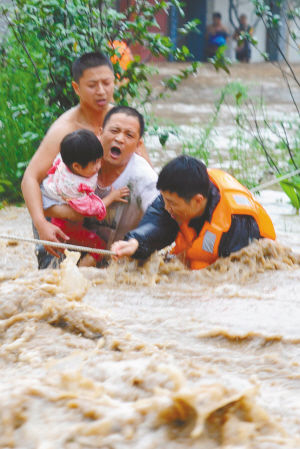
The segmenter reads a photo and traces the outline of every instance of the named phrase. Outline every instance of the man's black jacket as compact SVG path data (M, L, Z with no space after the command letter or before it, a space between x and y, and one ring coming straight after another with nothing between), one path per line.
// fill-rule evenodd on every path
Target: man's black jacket
M153 252L171 244L176 238L179 228L177 223L164 208L164 201L160 194L153 203L148 208L143 218L136 229L126 234L125 241L134 238L139 242L139 246L133 257L140 259L144 259L150 256ZM222 235L219 247L219 257L226 257L230 254L248 245L254 239L260 239L260 235L258 226L255 220L252 216L244 215L232 215L232 221L230 229ZM198 236L206 220L211 221L212 215L216 207L220 200L220 193L216 186L211 182L207 205L204 214L200 217L195 218L190 221L189 226L194 228Z

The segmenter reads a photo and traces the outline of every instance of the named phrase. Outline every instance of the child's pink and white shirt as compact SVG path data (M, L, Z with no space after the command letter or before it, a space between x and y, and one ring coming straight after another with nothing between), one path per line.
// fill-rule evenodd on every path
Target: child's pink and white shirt
M52 199L69 204L72 208L81 214L87 216L96 216L99 220L103 220L106 215L106 209L103 201L93 192L96 190L98 173L89 178L86 178L72 173L62 160L59 153L48 172L48 176L42 181L42 190L45 195Z

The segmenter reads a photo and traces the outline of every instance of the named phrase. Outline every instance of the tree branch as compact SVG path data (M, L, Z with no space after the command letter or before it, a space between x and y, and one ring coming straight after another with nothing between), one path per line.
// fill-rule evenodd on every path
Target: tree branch
M38 70L26 46L21 33L20 29L16 26L16 27L18 31L19 32L17 33L14 27L14 25L10 20L8 17L6 12L4 12L4 15L8 25L12 30L13 33L15 37L18 42L22 47L31 63L34 69L35 74L39 82L41 82L41 81ZM19 33L20 36L18 36L18 34Z
M234 12L235 17L239 25L239 17L236 5L234 4L234 0L230 0L229 3L229 18L230 22L235 30L238 28L235 24L233 18L232 13Z
M276 48L279 52L285 62L289 68L291 72L293 78L299 87L300 87L300 83L298 80L292 67L288 61L286 57L278 44L277 40L274 36L273 34L273 30L270 28L268 26L263 17L262 16L262 20L267 30L268 29L270 31L269 35Z

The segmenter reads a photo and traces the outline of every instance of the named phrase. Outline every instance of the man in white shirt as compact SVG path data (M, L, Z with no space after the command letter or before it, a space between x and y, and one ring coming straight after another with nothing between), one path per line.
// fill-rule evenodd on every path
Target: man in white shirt
M144 118L136 109L123 106L118 106L111 109L104 118L102 131L99 133L104 153L98 177L98 184L96 192L101 198L105 197L112 188L129 187L130 195L127 201L114 204L108 208L107 215L103 221L91 218L85 218L85 226L97 233L106 242L108 248L114 241L122 239L127 232L135 228L149 205L154 201L158 194L156 187L157 176L150 164L142 157L135 153L140 144L144 130ZM47 216L68 219L72 221L79 221L84 218L67 205L53 204L46 211ZM45 267L44 263L40 261L40 267Z
M99 137L104 118L107 113L112 107L114 87L114 71L110 60L100 52L85 53L74 61L72 68L73 78L72 85L79 98L79 104L64 113L52 124L26 169L22 182L22 190L24 198L33 222L35 235L41 239L55 242L68 240L68 236L59 228L46 219L44 209L48 208L54 204L43 206L40 186L47 173L60 150L60 143L67 134L79 129L87 129L95 133ZM143 142L137 149L137 152L149 161ZM49 253L58 257L61 253L53 247L45 247ZM48 266L47 262L39 261L39 268ZM40 248L37 252L38 259L40 259ZM43 253L47 254L43 248Z
M112 243L125 235L130 230L134 229L138 224L147 208L154 200L158 194L155 187L157 179L157 175L147 161L143 158L135 153L133 153L124 170L116 180L108 187L102 187L98 184L97 188L95 193L102 199L110 192L111 188L118 189L127 186L130 191L130 196L127 203L117 202L113 203L107 210L107 214L104 220L100 222L94 218L89 218L85 219L85 224L89 229L93 230L107 242L107 247L110 247Z

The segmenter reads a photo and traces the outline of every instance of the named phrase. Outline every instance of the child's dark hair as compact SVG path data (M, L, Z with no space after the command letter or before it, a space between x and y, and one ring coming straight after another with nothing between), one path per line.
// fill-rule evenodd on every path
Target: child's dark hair
M103 149L101 144L99 140L93 132L85 129L80 129L66 135L63 139L60 146L60 151L63 162L71 169L72 164L75 162L79 163L84 169L87 166L89 162L93 162L102 157L103 155Z
M86 69L92 68L100 66L108 66L114 74L113 66L109 58L100 52L89 52L91 53L86 53L81 56L75 60L72 66L72 71L73 79L78 83L83 74Z
M157 189L163 191L168 191L172 193L175 193L180 197L189 202L193 196L200 193L207 198L209 193L210 183L208 173L205 164L195 158L186 155L182 155L170 161L161 171L158 177L157 185Z
M105 128L106 125L110 119L112 115L120 113L137 118L139 122L140 127L139 131L139 135L141 138L144 132L144 127L145 127L143 115L134 108L127 106L116 106L109 110L104 119L102 127Z

